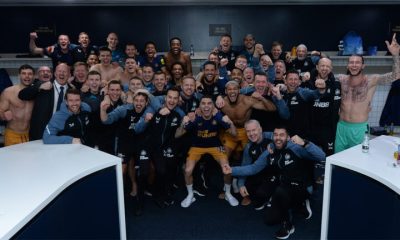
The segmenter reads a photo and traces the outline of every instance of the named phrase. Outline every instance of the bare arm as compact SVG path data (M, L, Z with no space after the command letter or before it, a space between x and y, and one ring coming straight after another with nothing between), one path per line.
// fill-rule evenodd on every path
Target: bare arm
M10 113L12 113L9 110L10 105L8 97L8 92L6 89L0 96L0 119L3 120L7 120L5 121L11 120L9 114Z
M182 122L181 124L177 129L175 133L175 138L178 138L182 136L186 133L185 126L189 121L189 117L188 116L184 116L183 120L182 118Z
M44 53L44 49L42 48L37 47L36 43L35 41L38 37L36 32L32 32L31 34L30 32L30 40L29 44L30 52L35 55L43 55Z
M192 65L191 60L189 54L185 54L184 56L185 58L187 69L186 67L187 75L188 75L192 76L193 74L192 69Z
M400 46L397 42L396 38L396 34L394 34L391 42L385 41L386 44L389 52L390 52L393 57L392 73L389 73L381 75L372 75L370 79L371 83L371 86L374 86L379 83L379 84L383 84L390 83L400 78L400 62L399 58Z
M252 97L246 97L251 103L253 108L260 110L269 111L276 111L276 106L270 101L261 96L258 92L254 92L252 95Z

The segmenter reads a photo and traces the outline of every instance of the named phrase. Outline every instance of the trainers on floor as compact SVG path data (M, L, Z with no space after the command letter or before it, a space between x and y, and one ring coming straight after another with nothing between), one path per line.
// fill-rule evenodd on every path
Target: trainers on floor
M225 200L228 201L231 206L238 206L239 202L238 201L235 197L230 194L226 194L225 192Z
M181 206L184 208L188 208L192 203L196 201L196 200L197 199L192 196L188 195L181 203Z
M266 202L256 202L258 203L254 203L254 209L257 211L261 210L265 208Z
M289 222L283 222L282 227L275 233L275 237L278 239L287 239L290 235L294 233L295 230L294 225Z

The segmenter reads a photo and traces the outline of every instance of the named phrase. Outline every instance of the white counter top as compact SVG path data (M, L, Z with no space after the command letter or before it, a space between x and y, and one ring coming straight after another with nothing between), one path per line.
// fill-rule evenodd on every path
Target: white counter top
M355 171L378 181L390 188L398 194L400 195L400 166L395 167L393 166L394 160L393 154L397 149L397 145L400 144L400 138L388 136L379 136L370 141L370 148L369 153L362 153L360 144L351 148L331 156L327 158L327 163L334 165L339 166Z
M120 159L116 157L82 145L73 144L53 145L44 145L41 140L26 143L3 148L0 148L0 239L8 239L16 233L60 193L70 185L79 179L102 169L120 164Z

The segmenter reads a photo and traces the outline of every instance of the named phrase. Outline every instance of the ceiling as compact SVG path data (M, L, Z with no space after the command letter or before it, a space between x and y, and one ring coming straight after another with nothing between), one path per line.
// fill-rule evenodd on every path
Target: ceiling
M195 5L396 5L400 4L399 0L356 0L281 0L252 0L248 1L244 0L195 0L0 0L0 6L95 6L154 6Z

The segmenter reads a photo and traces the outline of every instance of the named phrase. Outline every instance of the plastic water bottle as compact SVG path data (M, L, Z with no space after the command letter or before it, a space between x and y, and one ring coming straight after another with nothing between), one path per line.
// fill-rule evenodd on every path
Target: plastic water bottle
M368 153L369 151L369 135L368 131L365 131L364 139L362 143L362 152L364 153Z
M192 43L190 46L190 56L193 57L194 55L194 48Z

